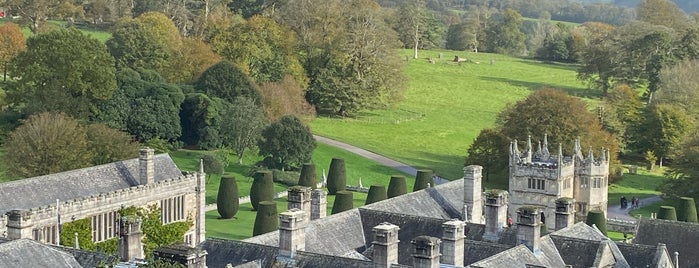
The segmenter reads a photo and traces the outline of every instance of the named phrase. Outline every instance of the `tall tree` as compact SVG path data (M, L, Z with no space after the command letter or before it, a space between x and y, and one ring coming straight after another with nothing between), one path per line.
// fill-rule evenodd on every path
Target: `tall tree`
M689 18L676 4L669 0L641 0L636 9L637 15L637 19L655 25L662 25L679 31L685 29L691 25L691 22Z
M677 151L672 164L666 174L666 178L659 187L660 191L674 197L681 197L683 196L692 197L696 199L699 198L699 192L695 190L699 188L699 169L696 168L696 164L699 160L699 135L695 131L677 147L680 149Z
M6 15L19 16L22 24L30 29L32 33L37 34L48 19L57 10L61 3L59 0L6 0L3 5L7 10Z
M223 145L232 149L238 158L238 163L242 164L243 155L246 149L252 149L256 146L258 141L262 138L261 134L267 123L266 119L261 108L254 103L254 101L244 97L238 97L221 117L227 119L222 121L220 132Z
M76 118L87 118L95 107L95 102L109 98L116 87L114 60L101 42L75 29L62 29L33 36L27 40L27 50L22 52L11 62L10 71L14 77L19 77L11 86L8 95L13 103L25 107L25 112L31 113L45 111L64 112Z
M654 98L652 103L657 104L670 104L683 109L695 120L699 120L699 79L696 75L699 70L699 58L692 60L685 60L662 70L661 75L661 88Z
M92 155L91 162L92 165L100 165L110 163L121 160L130 159L137 155L140 144L133 139L132 136L124 132L111 128L104 124L90 124L85 126L88 148Z
M420 46L421 38L426 30L426 22L425 0L406 0L401 3L399 10L398 30L399 36L405 47L409 47L413 49L413 58L418 60L418 49Z
M264 157L269 167L282 169L297 168L302 164L310 160L312 152L316 146L316 142L311 133L309 128L295 116L284 116L278 121L273 123L265 128L262 132L262 138L258 143L259 151L259 155Z
M491 28L487 29L488 32L486 42L487 50L491 52L504 53L512 55L522 55L525 48L525 36L520 30L523 20L521 15L516 11L512 9L506 9L501 18L495 17L493 22L491 22Z
M465 161L465 165L482 165L485 171L485 180L488 181L490 177L491 172L506 168L508 162L509 150L508 146L509 144L507 137L493 129L486 128L486 129L481 130L479 134L468 149L468 154Z
M637 125L641 119L642 108L643 106L637 92L629 86L625 84L618 84L607 93L598 109L599 114L603 128L608 131L616 137L621 150L624 151L629 141L632 126Z
M0 63L2 68L3 76L3 82L7 77L8 62L26 48L25 38L20 28L17 24L10 22L6 22L0 26Z
M249 77L238 67L234 64L228 61L221 61L203 72L194 84L195 89L199 92L203 92L208 96L221 98L229 102L234 102L237 97L245 97L254 101L258 104L262 101L255 82Z
M693 124L691 119L681 108L667 104L650 105L644 114L643 120L636 127L633 134L633 145L639 153L651 151L660 158L661 165L664 158L670 157L676 150L680 143L693 128Z

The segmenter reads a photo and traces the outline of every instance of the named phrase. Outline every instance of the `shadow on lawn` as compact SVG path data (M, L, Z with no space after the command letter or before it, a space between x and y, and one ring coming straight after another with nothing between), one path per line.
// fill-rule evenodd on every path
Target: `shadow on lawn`
M505 83L513 85L513 86L524 87L530 90L536 90L544 88L554 88L559 89L565 91L569 94L574 96L592 99L598 99L602 97L602 93L598 91L589 89L584 89L573 87L563 87L555 85L543 83L531 82L515 80L505 78L497 77L490 77L480 76L481 80Z

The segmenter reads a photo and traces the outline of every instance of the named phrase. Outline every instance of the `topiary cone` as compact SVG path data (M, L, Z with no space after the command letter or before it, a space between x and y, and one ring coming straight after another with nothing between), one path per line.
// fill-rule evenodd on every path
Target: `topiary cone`
M695 203L693 198L687 197L681 197L680 200L680 204L678 214L678 221L693 222L698 222L697 216L696 203Z
M417 173L414 184L413 188L413 192L428 188L428 184L434 187L434 183L432 178L433 176L433 171L431 170L418 170Z
M406 179L404 176L398 175L393 175L395 176L391 176L387 192L387 196L388 198L392 198L396 196L402 195L407 193Z
M677 221L677 216L675 208L672 206L661 206L658 212L657 218L660 219Z
M352 209L353 207L353 192L342 190L344 191L340 191L336 192L336 194L332 209L331 214L335 214Z
M312 163L305 163L302 167L298 183L299 186L304 186L309 187L314 190L317 186L316 177L316 172L315 165Z
M239 209L239 203L238 188L236 178L232 176L222 176L220 182L217 198L217 210L222 219L229 219L235 216Z
M256 214L255 221L253 229L253 236L255 236L276 230L278 229L278 216L276 203L272 201L261 201L258 205L258 210Z
M258 210L258 203L262 201L272 201L274 197L273 178L272 171L257 171L253 176L253 182L251 186L250 193L250 200L254 210Z
M605 235L607 235L606 225L606 221L605 217L604 212L603 212L599 210L593 210L588 212L586 222L587 225L592 226L593 224Z
M387 199L387 195L386 188L384 185L371 185L369 189L365 203L365 205L366 205L380 201Z
M346 183L345 164L344 159L340 158L332 158L328 173L327 182L328 195L335 195L336 192L345 190Z

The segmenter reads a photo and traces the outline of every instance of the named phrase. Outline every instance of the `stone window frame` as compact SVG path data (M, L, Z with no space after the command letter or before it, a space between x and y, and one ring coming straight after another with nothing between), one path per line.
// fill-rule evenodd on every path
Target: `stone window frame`
M92 242L96 243L104 241L113 238L117 237L118 233L117 218L118 220L118 211L111 211L109 212L101 213L90 217L91 231L91 236Z
M528 179L527 188L531 190L536 190L545 191L546 189L546 181L545 179L529 178Z
M161 218L161 223L166 224L186 220L185 209L185 195L180 195L178 196L172 197L160 200Z

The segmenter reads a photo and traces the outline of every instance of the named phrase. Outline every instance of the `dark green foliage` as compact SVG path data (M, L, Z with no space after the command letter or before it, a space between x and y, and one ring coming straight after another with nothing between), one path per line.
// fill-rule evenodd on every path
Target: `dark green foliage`
M304 163L302 167L298 183L299 186L304 186L312 188L310 189L315 189L317 185L316 178L316 172L315 165L312 163Z
M199 92L203 92L208 96L221 98L229 102L234 102L237 97L246 97L254 101L259 105L261 101L259 90L253 80L244 73L241 69L230 62L226 61L221 61L203 72L194 85L195 89Z
M468 149L468 155L465 161L465 165L478 165L483 166L485 181L489 181L490 173L507 168L508 163L509 151L509 139L504 135L494 129L486 128L481 130L476 138Z
M336 192L336 195L331 214L335 214L352 209L353 207L353 192L349 191L343 191L345 190Z
M387 194L386 187L383 185L371 185L368 192L365 203L365 205L367 205L387 199Z
M210 174L222 175L224 172L224 167L222 162L219 158L214 155L209 154L205 154L202 156L204 171L205 173Z
M588 212L586 222L587 225L592 226L593 224L605 235L607 234L606 225L606 220L604 214L604 212L597 210L593 210Z
M414 184L413 188L413 192L428 188L429 187L434 187L435 183L434 185L433 176L434 174L432 170L418 170L417 173ZM427 185L429 184L430 186Z
M302 163L310 161L312 153L316 146L316 142L311 133L310 128L293 115L282 116L279 121L273 123L267 127L262 132L262 138L258 143L259 151L259 155L264 157L263 163L269 168L290 169L298 168Z
M118 252L118 241L119 239L115 237L115 238L108 239L101 242L95 243L95 251L100 252L107 254L115 254L115 256Z
M259 171L254 174L253 179L254 179L250 190L250 200L254 210L258 210L260 202L265 201L270 201L274 200L273 175L271 171Z
M266 1L262 0L237 0L235 1L230 1L227 5L232 13L239 14L243 16L243 18L248 19L253 16L261 14L264 10Z
M146 256L151 255L153 250L156 248L172 244L176 242L182 242L184 234L193 224L192 220L188 218L187 221L170 223L171 224L163 225L161 219L161 209L156 205L151 205L146 208L141 208L129 207L119 210L119 215L124 216L129 216L136 215L142 219L141 229L144 235L143 241L144 247L144 253Z
M256 214L255 221L253 229L253 236L255 236L277 230L278 228L278 215L276 203L272 201L263 201L258 204L258 210Z
M400 175L394 175L392 176L391 176L387 192L387 196L388 198L392 198L397 196L402 195L407 193L407 186L406 179L404 176Z
M221 105L231 105L220 99L215 98L218 102L202 93L191 93L186 95L185 99L181 106L179 114L182 128L182 135L181 140L188 145L196 145L203 149L215 148L221 145L220 135L214 135L218 133L218 129L221 119L220 112L222 108Z
M660 104L647 107L639 124L632 128L632 133L633 141L632 145L635 150L640 153L648 151L652 151L658 158L665 158L671 155L677 148L690 131L694 130L691 117L682 109L677 106L670 104Z
M661 206L659 209L657 216L657 219L669 220L676 221L677 219L677 214L675 208L672 206Z
M273 181L276 183L280 183L289 186L294 186L298 185L299 174L301 174L299 172L291 171L284 171L277 169L273 169L272 171L273 177Z
M327 179L327 188L330 195L335 195L339 191L345 190L346 184L346 172L344 159L340 158L332 158L328 172Z
M80 219L69 222L65 222L61 224L61 230L60 237L61 245L68 247L73 247L75 238L73 234L78 233L78 242L81 249L89 250L93 250L96 248L94 243L92 242L91 223L91 218L83 218L85 219Z
M503 53L511 55L519 55L525 50L525 43L524 43L526 36L521 32L520 28L523 22L522 16L516 11L511 9L508 9L504 11L502 16L497 17L495 16L491 17L490 25L493 25L489 28L490 32L486 37L486 47L489 52Z
M681 197L680 200L680 205L678 213L678 221L693 222L697 223L697 214L696 203L695 203L693 198L687 197Z
M228 219L233 218L236 214L239 208L239 199L238 188L237 183L235 177L231 176L222 176L220 182L217 198L217 210L222 219Z

